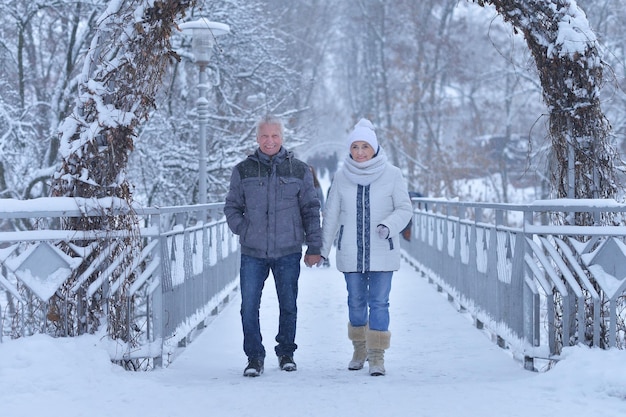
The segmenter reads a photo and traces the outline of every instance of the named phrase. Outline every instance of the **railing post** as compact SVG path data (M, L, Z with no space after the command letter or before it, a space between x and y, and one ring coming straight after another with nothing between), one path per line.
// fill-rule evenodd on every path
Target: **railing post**
M163 279L169 274L166 264L169 259L167 256L167 239L163 237L160 212L159 214L153 215L151 219L152 225L157 227L158 235L152 238L159 241L154 250L153 256L160 258L159 271L154 278L157 281L155 287L151 294L147 294L147 308L148 322L147 326L148 332L147 339L149 342L153 341L159 346L158 355L153 358L155 368L163 366L163 358L164 344L163 331L164 327L163 308ZM148 334L152 327L152 335ZM150 323L150 316L152 316L152 323Z
M527 235L527 227L533 224L533 211L524 211L522 230L516 241L516 252L520 258L516 261L520 269L519 272L521 276L517 277L519 282L516 288L521 289L522 301L522 309L523 333L525 341L529 346L534 347L540 346L540 313L539 306L540 304L539 295L533 290L532 275L525 261L527 255L532 255L526 239L527 237L532 239L532 234ZM525 354L524 365L525 369L534 370L534 357Z
M506 280L507 277L500 278L500 275L505 273L505 270L500 271L500 265L506 264L506 253L500 253L499 249L498 228L503 225L503 210L495 209L494 227L491 229L488 244L488 250L486 253L486 274L488 282L484 291L489 294L484 302L489 305L489 309L497 320L505 321L511 317L508 309L502 307L502 302L506 299L501 292L502 287L501 282Z

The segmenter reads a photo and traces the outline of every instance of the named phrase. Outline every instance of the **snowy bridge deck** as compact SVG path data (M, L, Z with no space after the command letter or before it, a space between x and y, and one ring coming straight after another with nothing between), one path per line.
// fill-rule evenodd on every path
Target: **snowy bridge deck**
M297 372L279 372L277 361L270 354L266 359L265 373L259 378L242 377L245 358L243 353L238 294L234 296L168 367L149 372L131 373L109 364L100 335L86 335L76 339L37 336L0 343L0 411L6 416L27 417L45 414L54 417L132 417L136 416L183 417L217 416L240 417L321 417L334 416L357 417L502 417L533 417L598 415L618 417L626 414L624 373L615 372L623 363L623 351L603 351L578 348L552 371L545 373L528 372L504 350L491 341L488 335L476 329L467 315L459 314L454 306L405 262L394 278L391 296L391 320L392 342L386 356L387 376L373 378L365 371L347 371L347 364L351 356L351 346L346 336L347 307L343 277L334 269L303 269L300 281ZM276 295L270 277L263 295L261 321L266 347L271 352L278 319Z

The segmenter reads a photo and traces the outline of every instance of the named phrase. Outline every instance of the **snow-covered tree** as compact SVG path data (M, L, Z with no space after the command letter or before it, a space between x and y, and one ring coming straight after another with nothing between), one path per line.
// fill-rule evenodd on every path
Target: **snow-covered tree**
M311 82L298 68L297 62L292 57L293 36L286 31L280 15L262 1L237 2L217 0L190 11L189 18L194 20L199 16L208 16L210 20L228 24L231 32L216 39L217 44L207 67L209 85L207 101L209 116L207 128L207 194L210 201L220 201L226 193L232 167L256 147L254 127L257 119L264 113L272 113L284 118L286 130L285 143L291 149L309 139L306 129L310 103L302 102ZM170 68L165 81L167 86L158 97L159 106L149 121L141 130L130 173L137 188L138 197L146 204L167 205L194 203L198 201L198 133L196 109L198 70L193 61L190 38L179 32L176 36L175 46L182 59Z
M155 98L167 67L177 58L170 45L170 39L175 24L192 2L188 1L169 1L132 0L112 2L96 23L98 29L84 63L82 76L78 88L78 99L73 112L64 121L60 129L62 165L54 178L53 194L59 196L94 197L117 197L130 201L132 197L125 175L128 157L133 148L137 128L149 115L156 105Z
M121 0L109 2L106 9L95 22L97 28L83 66L74 109L64 120L60 128L60 150L62 162L53 179L52 195L89 198L111 197L111 207L103 207L102 216L84 217L68 221L66 227L76 230L126 231L127 235L122 245L102 239L96 247L83 261L83 266L75 271L64 287L69 288L101 253L107 253L110 259L121 260L119 267L104 277L111 282L123 281L114 301L109 299L107 324L109 336L129 342L129 322L124 315L133 313L128 311L127 291L133 279L126 271L126 266L132 262L134 252L141 249L139 235L135 233L136 221L132 211L124 215L108 210L131 206L132 200L131 186L126 177L127 164L139 126L148 118L155 105L156 96L167 68L177 59L177 54L172 50L170 40L177 23L194 1ZM64 311L67 317L60 322L71 322L69 333L92 330L98 323L98 315L103 299L95 296L92 300L79 300L83 292L63 294L61 289L55 296L67 303L77 305ZM104 272L98 269L80 285L88 285ZM86 314L77 307L85 301L89 304L90 314ZM94 319L95 323L86 323L86 319ZM82 246L88 242L77 242Z
M584 13L573 0L549 0L500 1L473 0L480 5L492 4L502 16L523 34L535 61L543 90L543 97L550 111L549 129L552 141L553 158L551 168L552 176L551 181L556 197L583 198L614 198L618 190L616 167L619 159L609 140L610 126L601 108L600 91L603 81L603 63L597 39Z
M0 60L2 79L0 83L2 118L0 141L0 167L0 196L26 199L49 194L50 177L58 158L58 125L70 111L76 86L75 77L92 34L90 22L101 10L102 2L72 2L65 0L46 1L10 0L0 2Z
M390 5L379 0L352 0L346 3L345 19L341 20L337 58L344 73L343 82L337 84L344 96L346 111L355 118L362 116L371 117L378 129L381 142L397 164L405 170L411 189L433 196L460 196L468 199L456 185L463 175L490 168L493 175L506 173L507 164L484 167L480 160L471 158L464 150L478 138L488 136L518 138L523 141L542 136L541 128L534 125L544 110L539 84L528 71L524 49L518 47L519 41L492 9L486 11L471 4L450 0L430 2L398 1ZM506 189L500 192L500 196L509 195ZM511 147L518 148L520 144L512 142Z

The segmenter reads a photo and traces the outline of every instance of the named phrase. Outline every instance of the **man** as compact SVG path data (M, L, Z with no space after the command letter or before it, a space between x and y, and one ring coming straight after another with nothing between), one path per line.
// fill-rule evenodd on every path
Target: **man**
M259 312L262 290L271 269L274 278L279 304L279 326L275 349L281 370L294 372L297 368L292 356L297 347L295 343L298 283L303 244L308 244L304 262L309 267L317 264L321 258L320 202L314 187L312 174L307 164L295 158L292 153L283 147L283 125L279 118L269 115L257 121L256 130L258 149L235 167L232 173L229 191L226 198L224 210L230 229L239 236L241 247L240 285L241 295L241 314L244 337L243 350L249 359L243 376L255 377L262 374L264 369L265 350L260 329Z

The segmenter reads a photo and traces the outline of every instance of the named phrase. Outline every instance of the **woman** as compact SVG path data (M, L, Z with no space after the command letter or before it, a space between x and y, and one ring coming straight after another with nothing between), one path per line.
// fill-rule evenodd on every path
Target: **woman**
M390 345L389 318L389 296L393 271L400 269L399 234L410 221L412 214L412 206L404 179L399 169L389 163L383 149L379 146L372 122L361 118L348 137L349 154L340 170L336 173L330 189L323 214L323 239L322 258L327 259L336 235L336 268L344 273L347 287L349 312L348 335L354 346L353 357L348 366L350 370L362 369L366 358L369 363L369 373L374 376L385 375L384 352Z

